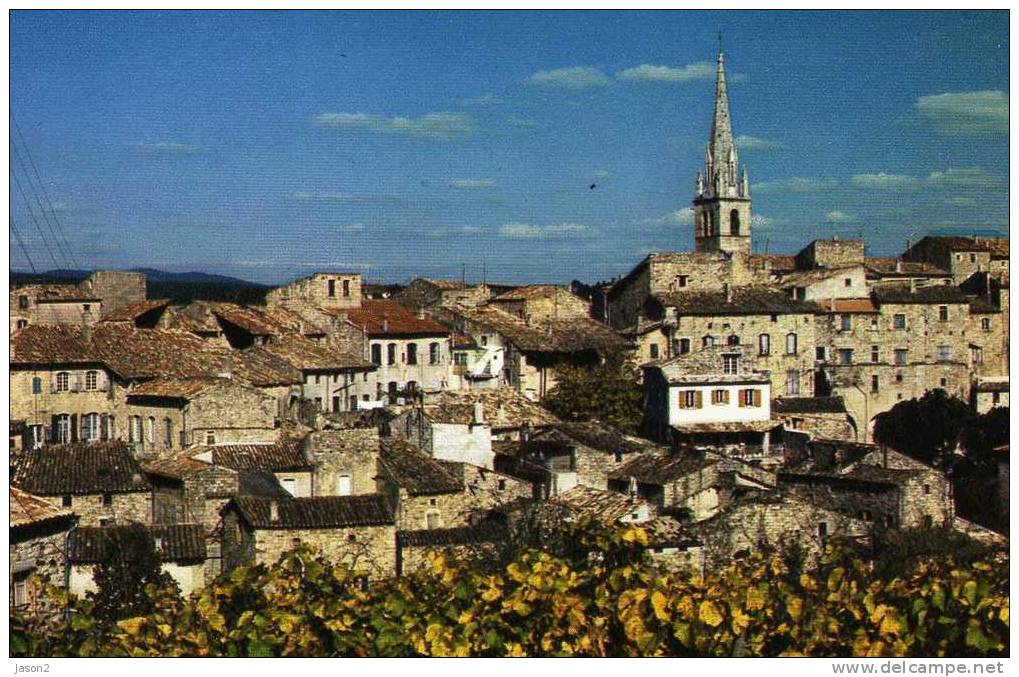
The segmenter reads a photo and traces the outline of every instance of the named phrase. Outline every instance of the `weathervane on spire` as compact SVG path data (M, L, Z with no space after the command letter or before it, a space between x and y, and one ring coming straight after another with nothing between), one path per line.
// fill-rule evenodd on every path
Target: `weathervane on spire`
M718 39L718 53L721 54L722 52L722 32L720 28L717 35Z

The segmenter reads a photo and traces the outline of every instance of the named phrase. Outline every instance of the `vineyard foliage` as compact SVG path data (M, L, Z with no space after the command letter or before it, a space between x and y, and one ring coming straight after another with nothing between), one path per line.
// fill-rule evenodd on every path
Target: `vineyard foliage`
M636 526L613 532L580 523L575 539L596 555L571 557L529 549L506 566L491 570L436 552L428 568L407 576L374 582L365 588L353 572L331 565L306 548L287 553L276 565L236 568L185 600L171 590L148 586L153 611L144 616L104 620L90 600L68 600L69 613L59 621L44 622L16 615L11 617L11 653L16 656L837 656L999 656L1008 655L1008 561L999 556L957 565L949 555L919 562L902 575L883 579L850 548L832 544L815 567L798 572L777 555L757 555L704 578L662 572L647 559L645 533Z

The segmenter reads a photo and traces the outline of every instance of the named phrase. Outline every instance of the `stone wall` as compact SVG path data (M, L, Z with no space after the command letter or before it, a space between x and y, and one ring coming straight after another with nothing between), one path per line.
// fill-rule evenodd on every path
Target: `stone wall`
M348 566L373 578L381 578L394 575L396 571L396 553L395 530L392 525L327 529L259 529L254 532L254 563L274 564L283 553L302 545L310 545L331 562Z
M971 361L973 375L980 377L1008 375L1008 335L1007 316L1000 312L974 312L972 308L966 319L966 334L969 345L979 347L979 362Z
M78 285L81 290L98 298L102 299L102 310L105 314L116 308L145 300L147 296L147 283L145 274L137 272L99 270L94 272Z
M808 269L822 267L833 268L864 264L865 244L863 240L815 240L797 254L796 259L796 268L801 269Z
M78 435L84 414L94 413L102 415L122 414L124 410L123 388L116 383L110 373L97 365L92 369L54 367L34 369L28 368L14 368L9 371L10 415L13 420L24 420L27 426L40 425L50 427L53 422L53 416L62 414L73 415L77 421ZM70 387L68 391L57 392L55 388L57 373L67 372ZM97 376L97 390L85 390L85 378L88 371L95 371ZM39 378L40 392L33 393L33 381Z
M110 524L122 525L133 522L148 524L152 523L152 494L150 490L136 492L108 494L110 504L104 505L103 494L72 495L70 506L64 505L62 496L41 496L55 506L69 509L79 518L78 525L84 527L101 526L101 521L108 520Z
M351 496L376 493L377 460L379 453L379 433L374 427L364 429L328 430L312 432L304 442L306 454L315 467L314 495L319 496L339 495L341 476L349 476Z
M815 438L856 441L856 434L849 420L848 414L843 412L798 413L774 414L774 418L782 422L785 428L808 433Z
M273 398L255 389L231 382L227 382L205 389L192 399L187 410L188 439L194 443L204 443L203 431L214 430L216 444L272 442L278 441L279 435L275 427L276 402Z
M58 609L57 602L44 594L42 585L46 582L61 589L65 588L64 571L67 533L74 523L69 520L57 521L51 523L12 528L10 533L9 552L10 562L9 600L12 607L14 602L14 580L27 578L28 613L45 615Z
M896 528L915 525L902 523L904 506L902 494L898 488L890 486L883 489L858 485L826 483L821 479L815 483L782 483L783 493L817 505L823 505L838 513L880 526Z
M347 309L360 307L362 298L362 279L360 273L317 273L271 290L266 295L266 305L297 305L316 306L326 308Z

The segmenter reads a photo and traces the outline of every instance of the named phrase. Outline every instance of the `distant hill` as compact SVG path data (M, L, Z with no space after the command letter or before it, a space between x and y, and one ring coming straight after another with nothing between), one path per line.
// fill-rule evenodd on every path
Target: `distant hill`
M136 268L132 272L143 272L147 278L147 294L149 298L167 298L184 303L194 300L229 301L239 303L262 303L269 286L259 284L227 276L197 272L173 273L150 268ZM9 277L12 287L27 284L77 283L85 279L92 271L68 270L52 270L37 274L20 271L11 271Z

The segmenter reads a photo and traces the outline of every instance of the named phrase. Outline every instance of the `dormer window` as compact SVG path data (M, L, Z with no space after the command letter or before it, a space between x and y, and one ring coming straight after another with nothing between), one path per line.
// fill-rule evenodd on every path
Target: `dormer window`
M722 355L722 366L724 374L737 374L739 371L739 355L733 354Z

